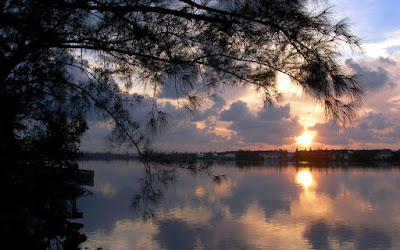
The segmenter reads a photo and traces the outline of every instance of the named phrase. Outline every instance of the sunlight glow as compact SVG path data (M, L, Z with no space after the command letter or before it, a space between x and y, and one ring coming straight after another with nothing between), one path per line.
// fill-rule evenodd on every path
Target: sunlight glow
M196 186L195 195L199 198L203 198L205 196L205 192L206 193L204 188L200 186L198 186L197 188Z
M302 90L300 87L292 83L289 77L289 76L286 75L282 73L279 73L277 79L277 90L280 92L287 94L301 95L303 91Z
M296 178L296 182L300 184L305 188L306 188L311 185L313 180L312 179L312 175L310 171L308 170L302 170L297 174Z
M311 144L312 142L312 140L315 135L316 134L309 131L305 131L301 136L295 138L297 142L303 146L307 146Z
M291 83L287 80L286 81L284 80L280 81L279 81L277 85L277 87L280 92L284 92L285 93L289 92L290 88L292 87Z

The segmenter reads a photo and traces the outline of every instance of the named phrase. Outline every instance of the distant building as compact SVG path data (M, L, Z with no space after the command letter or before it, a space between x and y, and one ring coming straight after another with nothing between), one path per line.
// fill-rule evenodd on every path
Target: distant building
M262 154L264 158L264 160L277 160L281 159L281 154L278 152L270 152Z
M232 153L228 153L223 156L226 158L236 158L236 155Z
M137 153L132 153L128 155L130 156L129 157L135 158L139 158L141 156Z
M350 154L352 154L352 151L342 150L331 150L333 151L328 151L328 158L329 160L338 161L348 161L350 158Z
M218 157L218 154L217 153L213 153L212 156L214 157Z
M375 159L380 160L385 160L391 157L393 152L391 151L393 150L387 149L383 149L382 151L381 149L375 157Z
M198 158L202 158L205 157L205 154L203 153L200 153L196 154L197 159Z

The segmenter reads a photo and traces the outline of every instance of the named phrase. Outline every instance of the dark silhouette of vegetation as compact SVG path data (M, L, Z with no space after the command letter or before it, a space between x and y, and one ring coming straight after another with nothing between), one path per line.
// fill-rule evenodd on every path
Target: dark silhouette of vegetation
M327 162L342 162L363 163L367 163L371 164L375 162L382 162L382 161L395 163L399 162L399 152L388 149L384 149L378 150L379 149L371 150L348 150L344 149L340 150L325 150L319 149L317 150L297 150L294 154L292 158L293 161L306 161L318 163Z
M332 23L329 8L316 14L307 8L309 0L286 1L275 0L261 1L207 1L200 3L189 0L165 1L150 1L144 0L128 1L10 0L1 2L0 27L0 89L1 111L4 121L1 125L1 156L20 161L33 162L41 161L45 164L56 166L73 165L73 160L79 157L78 148L81 137L87 128L87 118L94 110L107 121L113 121L114 129L110 137L116 143L136 148L140 152L145 151L151 138L147 134L162 132L168 122L168 117L157 105L157 94L169 84L175 87L178 104L191 112L201 104L200 86L208 96L216 93L221 85L227 86L248 84L253 85L263 94L265 103L271 103L280 96L276 87L276 79L278 72L284 74L325 107L327 114L344 124L352 119L363 98L362 89L354 77L343 73L338 62L340 44L344 42L353 47L359 47L359 40L350 33L346 20ZM128 110L133 109L146 97L138 94L128 95L126 91L136 84L146 86L154 99L147 121L139 121Z
M257 161L264 160L262 156L258 152L247 150L240 150L236 153L236 157L238 161Z
M400 164L400 150L397 150L397 151L393 153L393 154L389 159L390 161L395 162L399 164Z
M98 153L84 152L81 160L99 160L103 161L120 160L124 160L139 159L139 155L133 154L119 154L108 152Z
M93 172L82 172L78 170L59 168L48 168L26 167L24 168L15 168L6 171L2 167L1 172L2 179L0 183L1 187L2 206L0 208L1 217L0 222L0 232L2 236L1 248L11 249L77 249L79 244L86 240L86 236L78 231L84 226L70 220L83 217L83 214L79 212L76 206L76 199L80 196L89 194L86 190L79 185L82 184L93 185Z

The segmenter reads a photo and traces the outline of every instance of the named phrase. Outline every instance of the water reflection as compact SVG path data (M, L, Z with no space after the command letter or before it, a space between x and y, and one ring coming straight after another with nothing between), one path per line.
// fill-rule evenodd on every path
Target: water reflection
M296 177L297 183L301 184L305 189L310 186L313 182L313 181L311 173L308 169L304 169L304 170L299 171Z
M0 222L0 232L2 236L1 248L36 249L43 249L47 248L58 249L76 249L80 243L86 240L86 235L80 232L81 228L85 225L72 220L83 217L83 213L79 211L76 203L76 199L81 196L87 194L86 190L80 185L93 185L93 172L62 168L52 168L24 166L19 166L11 169L6 168L1 170L2 179L0 185L2 204L0 208L1 215Z
M398 168L326 168L286 166L254 166L248 165L239 167L214 164L218 172L227 174L229 178L220 185L214 185L209 178L197 177L177 172L175 182L165 192L165 196L154 209L159 219L153 223L143 224L141 216L129 209L133 194L142 188L137 180L142 175L140 165L133 162L85 162L81 167L96 170L95 183L92 197L79 199L79 206L86 216L80 221L86 225L83 230L89 239L80 246L91 248L99 247L117 249L135 248L156 249L255 249L259 248L280 249L400 249L400 172ZM112 196L103 190L114 190Z

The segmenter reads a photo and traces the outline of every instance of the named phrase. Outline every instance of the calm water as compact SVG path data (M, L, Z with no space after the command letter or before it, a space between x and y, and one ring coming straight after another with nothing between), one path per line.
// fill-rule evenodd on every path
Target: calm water
M219 185L214 184L209 177L200 175L194 176L187 173L178 172L175 181L169 184L168 188L160 197L144 203L139 209L133 209L132 204L135 195L148 188L149 182L137 181L145 177L142 165L138 162L115 161L109 162L89 161L80 163L80 168L95 170L94 187L90 188L94 195L78 199L78 209L84 213L84 218L78 221L85 225L80 232L85 233L89 239L80 247L93 249L98 247L112 249L369 249L400 249L400 168L311 168L304 165L297 167L290 165L284 167L270 166L256 166L239 167L234 164L213 166L216 172L229 175L227 180ZM149 212L156 216L155 220L145 222L142 218L143 212ZM163 190L162 185L151 183L156 186L155 190Z

